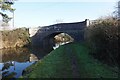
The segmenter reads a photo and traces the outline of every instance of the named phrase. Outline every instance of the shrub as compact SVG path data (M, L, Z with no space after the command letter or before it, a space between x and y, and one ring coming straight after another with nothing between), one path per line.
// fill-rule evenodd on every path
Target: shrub
M87 31L88 33L86 34L90 35L86 38L89 40L87 40L90 45L91 49L91 50L92 55L96 56L94 57L100 60L105 63L109 63L108 64L113 66L114 65L118 65L118 41L119 35L118 31L119 33L118 29L119 31L118 27L119 25L117 19L116 19L112 17L108 17L110 18L99 19L95 21L97 22L89 26L87 30L89 31Z
M26 46L30 44L29 31L27 28L17 28L19 29L11 30L0 31L2 37L1 41L2 39L2 47L0 48L9 48L18 47L22 47Z

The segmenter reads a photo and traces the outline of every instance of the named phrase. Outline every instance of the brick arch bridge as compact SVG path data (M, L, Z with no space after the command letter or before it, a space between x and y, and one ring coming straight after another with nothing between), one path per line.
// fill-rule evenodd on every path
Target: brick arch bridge
M66 33L71 36L74 40L75 42L79 42L84 40L84 31L87 26L88 26L89 22L89 21L87 18L85 21L72 23L61 23L48 26L41 27L32 29L33 28L29 29L29 33L31 38L31 42L32 46L38 47L40 46L47 45L51 45L49 44L53 41L52 39L58 34L62 33Z

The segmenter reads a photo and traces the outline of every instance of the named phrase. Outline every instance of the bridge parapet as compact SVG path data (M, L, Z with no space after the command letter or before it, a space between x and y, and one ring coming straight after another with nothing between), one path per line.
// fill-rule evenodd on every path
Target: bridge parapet
M59 33L66 33L75 39L74 41L80 41L84 40L84 29L90 25L90 22L87 18L85 21L72 23L61 23L48 26L34 28L30 28L29 31L30 36L32 41L32 44L38 45L39 47L39 44L44 43L42 42L45 41L47 41L47 40L43 40L46 38L48 38L48 42L44 42L45 43L48 43L49 42L49 40L50 37L53 37Z

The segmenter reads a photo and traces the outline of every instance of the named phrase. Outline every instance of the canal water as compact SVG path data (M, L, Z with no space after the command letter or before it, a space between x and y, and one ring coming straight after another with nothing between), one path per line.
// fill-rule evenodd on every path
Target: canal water
M30 66L30 65L34 64L39 60L41 59L53 50L57 48L61 45L63 45L67 43L68 43L70 42L66 42L62 43L58 43L54 45L56 46L52 47L52 49L47 47L45 49L43 48L20 48L6 49L2 49L0 50L1 54L0 54L2 58L2 61L0 63L0 73L2 74L2 78L20 78L18 77L22 76L23 72L23 70Z
M46 55L52 50L47 50L40 48L34 48L36 49L32 48L31 49L25 48L15 48L13 49L4 49L0 50L0 52L3 52L0 54L2 58L2 61L0 63L0 73L2 74L2 78L17 78L21 76L24 69L25 69L29 66L35 63Z

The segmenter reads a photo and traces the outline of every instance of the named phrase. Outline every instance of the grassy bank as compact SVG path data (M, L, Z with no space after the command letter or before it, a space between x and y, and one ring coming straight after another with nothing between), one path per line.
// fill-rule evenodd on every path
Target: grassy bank
M41 60L39 61L34 65L33 65L26 69L26 72L23 77L26 78L72 78L76 77L83 78L111 78L118 77L117 71L116 73L114 68L114 70L109 67L108 66L101 63L94 59L93 58L93 57L89 55L89 51L83 44L79 44L73 43L71 44L64 45L53 51L46 56Z

